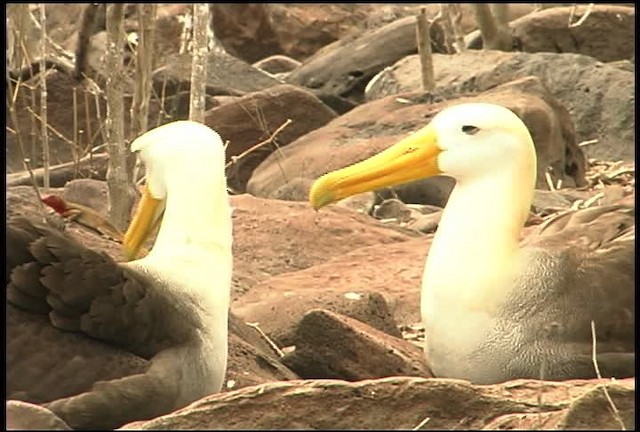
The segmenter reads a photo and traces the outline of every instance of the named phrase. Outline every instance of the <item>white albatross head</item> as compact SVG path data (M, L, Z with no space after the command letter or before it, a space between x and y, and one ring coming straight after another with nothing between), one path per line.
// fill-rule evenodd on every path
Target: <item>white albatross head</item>
M353 165L328 173L316 180L310 189L309 204L316 209L352 195L437 175L447 175L455 178L458 184L475 181L485 176L490 176L509 168L522 179L525 188L532 191L535 183L536 159L533 141L526 126L515 113L503 106L486 103L465 103L446 108L436 115L429 124L376 155Z
M146 171L146 182L141 200L123 242L127 256L131 259L137 256L143 242L164 213L154 249L179 245L208 239L206 234L219 235L225 245L230 235L230 216L225 173L225 149L219 134L203 124L191 121L175 121L150 130L134 140L131 145L131 151L138 153Z

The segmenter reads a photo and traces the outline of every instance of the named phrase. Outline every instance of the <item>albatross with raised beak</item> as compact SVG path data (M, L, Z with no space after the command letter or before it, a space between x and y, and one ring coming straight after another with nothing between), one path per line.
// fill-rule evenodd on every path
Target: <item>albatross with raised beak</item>
M226 188L224 147L218 134L204 125L189 121L177 121L154 129L138 137L131 145L131 151L137 151L146 169L146 185L134 218L124 238L124 247L129 257L135 257L152 226L162 218L155 244L146 257L126 263L117 263L104 253L89 249L68 236L44 224L21 218L9 219L7 229L7 296L10 309L16 306L21 314L43 320L63 333L74 332L80 336L71 340L78 352L87 353L99 343L104 352L123 350L148 361L148 369L98 382L83 382L89 374L82 370L64 372L65 364L56 364L57 355L63 363L65 346L62 335L59 344L49 342L46 353L27 358L12 356L19 343L39 344L37 336L25 342L18 329L9 329L8 398L19 394L23 400L41 403L74 428L114 428L131 421L147 419L170 412L221 389L227 364L227 326L232 266L232 227L230 203ZM104 365L105 370L123 365ZM37 386L38 382L47 382L47 387ZM53 383L52 376L63 381Z
M427 362L435 376L464 379L481 385L520 378L560 380L597 377L592 354L592 321L595 328L596 360L602 376L621 378L635 376L634 339L634 245L635 233L634 208L622 205L597 207L564 213L546 222L520 246L519 239L530 209L536 180L536 155L533 141L527 128L517 115L505 107L487 103L467 103L445 108L425 127L371 158L320 177L311 187L309 201L315 210L351 195L434 175L448 175L456 180L427 257L423 275L421 293L421 313L425 331L425 352Z

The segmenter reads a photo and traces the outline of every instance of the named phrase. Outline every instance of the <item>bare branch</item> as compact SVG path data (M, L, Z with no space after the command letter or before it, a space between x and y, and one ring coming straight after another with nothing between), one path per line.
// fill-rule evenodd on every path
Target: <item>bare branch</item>
M66 137L60 132L52 126L47 123L46 119L42 116L37 114L31 107L27 106L26 109L30 114L40 122L41 128L46 128L52 132L59 138L66 142L68 144L75 147L74 142Z
M78 164L73 161L57 165L51 166L50 170L51 184L55 187L61 187L69 180L80 177L87 178L104 178L106 172L106 168L108 156L104 153L98 154L91 154L79 159ZM26 175L24 171L15 173L7 174L7 186L29 185L31 175ZM43 168L37 168L33 170L33 175L38 185L42 183L43 175ZM28 168L25 164L25 172Z
M107 148L109 156L109 161L107 173L107 182L109 193L109 220L117 229L124 230L128 222L135 195L127 170L127 151L124 134L124 89L123 51L125 42L124 22L124 4L119 3L108 6L107 15L107 49L105 57L105 61L107 72L106 88L107 102L107 115L105 126L106 140L109 144Z
M191 120L203 123L204 117L206 87L208 43L209 33L209 4L193 4L193 33L192 56L191 81L190 102L190 111L189 118Z
M450 9L450 14L452 26L455 37L455 42L454 46L457 52L462 52L466 50L466 46L464 41L465 35L462 26L462 12L461 5L457 3L453 3L448 5Z
M492 13L496 21L498 28L503 27L508 27L509 19L509 3L494 3L490 5Z
M154 41L155 41L156 23L157 4L138 4L139 35L135 58L136 69L135 70L135 88L131 111L132 128L130 136L132 138L146 132L148 128L149 102L152 88L151 76L153 67Z
M443 17L442 24L444 35L444 43L448 53L458 52L454 46L455 44L455 38L453 30L450 9L451 4L440 4L440 13Z
M14 70L19 69L31 63L31 59L35 57L40 42L41 30L35 25L36 21L29 9L29 3L16 3L6 5L7 21L7 57L9 70Z
M47 52L46 39L46 8L44 3L40 3L39 7L41 23L41 44L40 61L41 65L40 69L40 81L41 91L40 95L41 121L42 148L43 154L44 180L44 190L47 194L50 188L49 173L50 159L49 138L47 126L47 89L46 56Z
M596 373L598 379L602 379L597 360L597 356L596 343L597 345L595 323L592 319L591 324L592 346L592 362L594 366ZM621 417L618 409L613 402L611 398L605 385L602 386L605 397L613 411L615 420L617 421L619 425L621 430L626 430L625 425Z
M82 15L76 46L75 55L75 62L74 75L76 79L81 79L85 72L88 64L88 55L91 45L91 37L96 29L98 13L101 7L107 7L103 4L95 3L90 3L86 5Z
M589 3L585 12L577 22L573 23L572 23L574 15L577 9L578 5L576 4L575 3L571 10L568 21L568 28L574 28L579 26L583 24L586 19L590 14L593 8L594 4L595 3Z
M245 157L249 154L266 145L273 142L276 136L283 130L292 123L292 119L288 119L272 133L270 137L263 141L255 145L238 155L230 158L231 160L224 166L227 168L236 163L241 159Z
M30 164L30 160L26 157L22 135L18 126L17 114L15 108L15 100L10 105L9 98L7 98L7 103L9 110L10 118L13 124L14 130L21 154L23 164L29 175L30 183L34 189L36 195L45 221L47 218L47 213L41 200L41 196L32 170ZM7 80L8 91L10 95L12 92L12 80ZM7 186L9 186L9 182L7 181ZM9 58L7 58L7 62L9 62ZM8 174L7 180L9 176Z
M493 4L493 8L497 13L497 17L500 17L500 21L495 17L489 4L485 3L476 3L472 5L474 9L478 26L482 35L483 43L483 49L487 50L492 49L506 51L511 51L513 42L511 32L508 26L508 11L506 4Z
M273 340L266 335L263 330L259 327L259 323L255 322L245 322L245 324L257 330L260 335L264 338L273 350L277 353L279 357L284 357L284 353Z
M422 85L424 91L432 91L435 87L435 82L432 57L430 34L430 24L426 14L426 8L421 8L420 12L417 16L416 36L421 66Z

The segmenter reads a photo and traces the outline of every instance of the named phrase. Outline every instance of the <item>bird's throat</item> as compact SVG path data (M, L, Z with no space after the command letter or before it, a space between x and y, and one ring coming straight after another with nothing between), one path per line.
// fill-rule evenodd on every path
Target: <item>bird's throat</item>
M422 303L429 303L429 309L455 303L458 308L480 309L497 307L509 288L508 280L517 265L519 237L529 211L533 191L530 185L519 183L497 175L465 184L457 184L451 194L428 254L423 277Z

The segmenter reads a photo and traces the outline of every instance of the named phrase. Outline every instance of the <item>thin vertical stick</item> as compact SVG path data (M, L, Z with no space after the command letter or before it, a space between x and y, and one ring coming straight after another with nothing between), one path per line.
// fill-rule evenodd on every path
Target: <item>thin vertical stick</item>
M107 113L105 133L109 157L107 175L107 184L109 192L109 220L117 229L124 230L128 222L134 199L134 194L127 170L127 147L125 143L124 130L123 48L125 42L124 23L124 4L116 3L108 6L106 23L107 27L107 43L106 62L108 73L106 86L107 104Z
M426 8L421 8L420 12L417 16L417 22L416 33L418 49L421 65L421 71L423 90L426 91L432 91L435 87L435 83L432 56L430 34L430 23L427 18L426 13Z
M80 145L78 141L78 124L77 101L77 87L74 85L72 89L73 93L73 141L74 145L72 146L73 160L75 164L75 170L74 177L77 176L79 169L79 153Z
M135 57L136 61L135 66L135 86L133 102L130 109L131 113L132 127L130 137L133 138L147 131L148 126L149 103L152 86L151 78L153 63L154 44L156 25L157 4L138 4L138 21L140 30L137 48Z
M49 140L47 124L48 124L47 115L47 87L46 80L47 76L46 69L46 9L44 3L40 3L39 6L41 25L41 45L40 72L41 96L40 100L41 108L41 129L43 152L43 160L44 176L43 185L45 193L48 193L50 188L50 176L49 172L50 164L50 157Z
M204 122L205 97L206 91L207 61L209 30L209 4L193 4L193 32L191 82L190 101L190 110L189 117L191 121Z
M462 28L461 19L462 21L462 13L460 4L449 4L450 12L450 16L455 37L455 41L454 46L458 53L462 52L466 50L466 46L464 40L465 34Z

